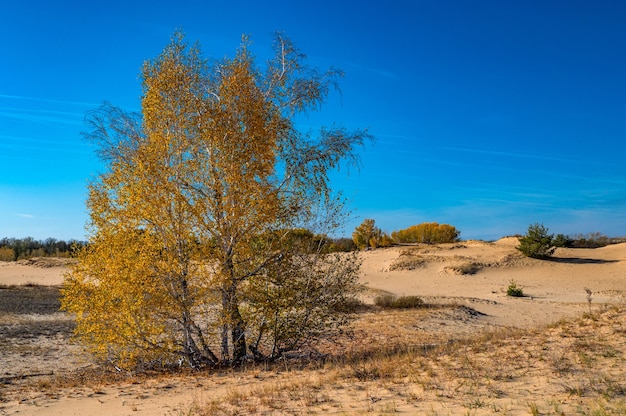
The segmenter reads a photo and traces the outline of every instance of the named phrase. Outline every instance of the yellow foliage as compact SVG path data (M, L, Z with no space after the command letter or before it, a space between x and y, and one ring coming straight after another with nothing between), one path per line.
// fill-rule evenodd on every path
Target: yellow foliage
M15 260L15 254L13 249L9 247L0 247L0 261L11 261Z
M365 219L362 224L356 227L352 235L353 242L354 242L358 249L385 247L389 247L393 245L393 240L379 228L375 226L375 220L371 219Z
M425 243L429 244L444 243L450 243L458 240L460 233L455 227L447 224L439 224L435 222L414 225L402 230L392 232L391 236L394 241L398 243Z
M319 105L336 73L313 74L308 89L301 88L303 66L298 61L303 57L283 37L277 37L277 54L266 76L257 71L245 42L234 57L209 68L196 47L188 47L177 33L161 55L142 67L143 91L141 116L132 116L108 105L90 117L94 132L87 136L98 142L110 168L89 189L88 205L92 235L88 246L79 255L79 262L67 276L61 307L77 315L77 334L97 356L121 366L188 364L194 366L241 362L249 353L275 357L323 328L342 323L329 312L350 296L357 278L358 262L324 254L305 233L293 231L309 223L339 225L341 203L330 197L327 173L368 135L363 132L348 134L342 130L323 130L317 144L295 130L291 118L297 111Z

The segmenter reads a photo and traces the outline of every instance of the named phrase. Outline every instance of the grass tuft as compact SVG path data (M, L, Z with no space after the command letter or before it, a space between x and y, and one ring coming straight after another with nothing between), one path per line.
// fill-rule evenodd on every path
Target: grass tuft
M377 296L374 300L375 305L381 307L391 309L400 309L419 308L424 306L424 300L417 296L405 296L397 297L391 294L386 294L384 295Z

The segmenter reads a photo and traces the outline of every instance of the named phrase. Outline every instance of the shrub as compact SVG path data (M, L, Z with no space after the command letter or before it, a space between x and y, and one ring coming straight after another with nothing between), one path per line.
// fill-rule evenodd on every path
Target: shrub
M396 243L425 243L430 244L458 242L460 233L455 227L447 224L439 224L435 222L431 223L424 223L411 226L405 229L393 232L391 236Z
M353 251L357 248L352 239L348 238L337 238L333 239L328 248L328 252L349 252Z
M14 250L12 248L6 247L0 247L0 261L13 261L15 258Z
M511 280L509 285L507 289L507 296L514 297L522 297L524 296L522 287L517 286L517 283L513 280Z
M553 235L548 234L548 229L539 223L529 226L527 234L519 239L519 246L516 248L525 255L529 257L541 259L551 257L556 249L553 243Z
M573 243L573 240L569 237L563 234L558 234L553 240L553 245L556 247L571 247Z
M405 296L397 297L391 294L384 294L386 295L381 295L375 298L374 302L377 306L385 308L396 309L401 309L418 308L423 306L424 304L423 300L417 296Z

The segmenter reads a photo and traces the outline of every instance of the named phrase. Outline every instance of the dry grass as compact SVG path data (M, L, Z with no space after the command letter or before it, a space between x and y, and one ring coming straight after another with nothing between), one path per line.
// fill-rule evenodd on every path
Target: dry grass
M389 271L400 271L405 270L407 271L416 269L422 267L426 264L426 259L422 256L419 255L417 251L413 250L405 250L400 253L399 257L393 261L389 267Z
M15 263L22 265L31 266L42 268L61 267L66 267L77 263L77 260L75 258L63 257L34 257L26 259L19 260Z
M288 372L271 386L234 390L225 397L212 399L210 406L196 406L190 414L322 414L401 413L438 415L457 414L626 415L626 381L624 369L626 358L626 308L613 308L587 317L559 323L550 327L531 331L507 328L493 328L472 336L449 337L433 334L427 335L415 327L416 322L429 321L428 310L398 311L383 311L364 314L357 324L353 336L360 341L345 345L345 354L327 362L323 368L306 372ZM461 308L430 310L435 315L443 313L461 316Z
M45 347L31 341L41 338L68 338L74 326L73 320L68 316L59 312L59 287L33 285L23 286L0 286L0 346L4 354L17 353L24 355L30 353L34 355L40 353Z
M30 284L22 286L10 285L0 285L0 316L8 314L48 314L58 312L60 307L59 294L60 287Z
M14 287L0 287L0 340L4 359L10 360L43 358L42 362L31 361L32 374L0 375L0 413L3 402L26 395L26 391L37 392L39 400L54 400L72 395L90 397L105 393L107 389L127 389L130 384L139 398L150 385L155 395L181 385L207 392L178 410L180 415L311 414L457 414L626 415L626 306L595 310L578 319L561 321L547 328L525 330L488 325L477 311L462 305L423 305L416 309L401 310L371 307L359 310L358 317L351 330L334 340L322 340L315 346L318 354L306 359L294 359L207 374L188 371L174 374L157 373L136 375L113 373L94 367L65 372L46 366L46 362L68 364L69 335L73 324L70 318L58 312L58 288L29 285Z
M444 273L459 275L472 275L477 273L482 267L480 263L469 261L468 261L448 266L444 266L442 270L443 274Z

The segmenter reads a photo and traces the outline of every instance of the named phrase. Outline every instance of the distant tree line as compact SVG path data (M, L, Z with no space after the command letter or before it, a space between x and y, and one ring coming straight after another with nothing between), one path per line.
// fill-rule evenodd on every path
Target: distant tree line
M44 240L37 240L31 237L21 238L11 238L5 237L0 240L0 261L14 261L36 257L73 257L76 250L86 246L87 242L73 239L66 241L53 238L48 238ZM298 240L298 244L303 244L319 246L324 253L341 252L348 252L356 250L356 246L351 238L333 238L323 234L317 234L305 229L294 229L289 233L294 241Z
M612 244L624 242L624 238L610 238L599 232L592 232L594 233L583 234L567 235L559 234L554 237L554 245L558 247L577 248L597 248L606 246Z
M559 234L555 236L549 233L547 228L541 224L537 223L530 225L526 235L518 237L520 245L517 248L525 255L529 257L541 259L546 259L552 256L558 247L569 248L598 248L613 244L626 242L624 238L610 238L599 232L595 232L584 235L585 234L569 235Z
M336 252L348 252L356 250L356 246L352 240L348 238L334 238L330 237L325 234L316 234L309 230L304 228L298 228L283 232L286 238L286 239L292 246L305 248L308 247L315 247L321 252L326 254ZM306 252L306 250L301 251Z
M0 241L0 261L14 261L34 257L71 257L75 249L84 246L85 242L72 239L68 241L62 240L58 240L54 238L48 238L44 240L36 240L31 237L22 238L20 239L3 237Z

